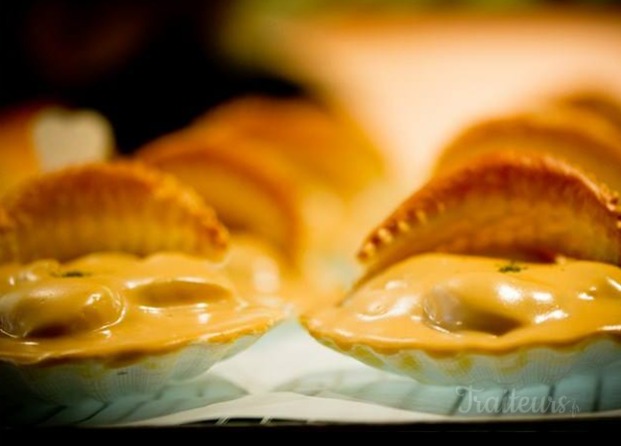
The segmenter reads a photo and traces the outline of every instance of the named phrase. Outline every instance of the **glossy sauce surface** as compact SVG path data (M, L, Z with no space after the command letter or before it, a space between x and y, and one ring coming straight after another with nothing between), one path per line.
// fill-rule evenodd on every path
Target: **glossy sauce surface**
M26 265L10 264L0 265L0 357L14 362L25 363L86 357L115 359L169 351L197 341L228 342L247 334L263 333L281 317L278 310L250 304L238 296L238 292L224 272L206 260L177 253L162 253L142 259L126 254L102 253L87 256L65 264L50 260L42 260Z
M466 349L489 352L513 349L528 345L552 345L571 344L598 333L618 336L621 332L621 269L612 265L592 262L567 260L558 264L515 263L500 259L442 254L425 254L404 260L363 284L338 306L312 313L305 317L304 322L316 337L329 339L346 349L358 344L365 344L386 352L403 348L417 348L440 353Z

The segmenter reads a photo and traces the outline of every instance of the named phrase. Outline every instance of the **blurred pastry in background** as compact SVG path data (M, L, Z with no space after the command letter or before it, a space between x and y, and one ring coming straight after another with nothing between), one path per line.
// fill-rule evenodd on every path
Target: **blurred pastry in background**
M311 192L303 202L305 206L304 216L307 227L308 246L315 251L353 253L358 239L372 222L376 220L382 211L379 198L388 193L390 177L385 158L357 125L344 114L317 100L309 97L294 97L282 98L263 96L247 96L232 100L208 112L196 120L193 127L204 138L226 147L248 158L258 158L263 161L275 160L291 173L298 184Z
M229 228L238 233L251 233L256 234L278 249L284 257L294 262L299 255L302 219L299 209L299 189L284 167L268 159L250 157L207 140L200 135L186 128L162 137L146 145L136 153L136 157L142 162L174 175L185 183L190 185L212 206L216 209L219 216Z
M0 179L0 195L24 180L40 173L54 170L68 165L105 160L111 158L114 152L114 141L113 132L109 123L102 115L92 110L70 109L53 104L41 103L32 103L4 110L0 115Z
M577 92L548 100L529 111L510 116L489 119L475 124L463 131L442 150L436 164L436 172L466 164L472 159L482 154L510 150L526 153L546 153L578 165L588 173L593 175L615 191L621 191L621 101L611 96L597 95L586 92Z
M353 123L326 106L307 98L279 98L263 96L247 96L230 101L214 109L197 119L195 124L211 138L227 141L234 146L240 142L248 141L261 144L250 146L241 145L238 150L250 149L255 151L247 155L283 158L295 165L302 166L342 197L349 198L362 192L385 174L386 167L380 154L370 143L360 129L356 129Z
M617 96L594 89L583 89L551 99L552 102L564 107L574 108L575 109L589 111L602 117L619 127L621 130L621 99Z

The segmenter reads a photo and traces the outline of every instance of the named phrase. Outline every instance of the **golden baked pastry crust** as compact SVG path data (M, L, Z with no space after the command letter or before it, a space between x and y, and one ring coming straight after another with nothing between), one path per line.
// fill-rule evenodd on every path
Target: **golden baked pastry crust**
M403 259L422 252L442 252L493 255L522 254L528 257L549 258L560 255L615 264L621 263L621 233L619 229L620 214L617 195L597 183L573 166L551 156L505 152L483 155L467 165L436 177L411 196L390 216L368 236L359 253L359 258L366 264L368 277Z
M61 261L100 251L119 251L143 255L163 251L179 251L219 259L226 249L228 234L213 212L194 191L180 184L172 177L136 163L119 162L108 164L92 164L69 168L37 177L7 194L0 203L5 215L0 214L0 262L18 261L25 262L43 258L53 258Z

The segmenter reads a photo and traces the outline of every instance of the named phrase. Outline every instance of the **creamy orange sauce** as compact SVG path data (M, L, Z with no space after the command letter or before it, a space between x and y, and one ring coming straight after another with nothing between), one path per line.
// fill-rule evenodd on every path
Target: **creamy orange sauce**
M525 346L568 345L597 334L619 336L621 332L621 269L613 265L584 261L568 260L558 264L514 263L499 259L432 253L409 258L393 266L362 285L338 306L312 313L304 318L304 323L316 338L330 340L346 350L358 344L365 344L387 353L405 348L415 348L437 353L468 350L488 352L501 352Z
M263 333L281 317L279 310L253 305L239 297L239 292L223 272L207 260L176 253L162 253L142 259L126 254L102 253L87 256L65 264L50 260L42 260L26 265L9 264L0 266L0 358L19 363L30 363L78 358L101 358L116 360L152 353L166 352L194 342L229 342L241 336Z

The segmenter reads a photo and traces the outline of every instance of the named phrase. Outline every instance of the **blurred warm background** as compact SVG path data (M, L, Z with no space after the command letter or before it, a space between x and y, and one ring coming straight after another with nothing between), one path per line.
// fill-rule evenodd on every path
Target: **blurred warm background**
M35 103L50 103L95 110L109 121L118 150L127 153L156 137L182 127L209 108L239 95L257 92L281 96L309 93L328 103L364 131L372 142L388 154L395 177L409 187L420 182L439 147L468 122L529 103L541 96L560 94L575 89L598 90L621 97L621 14L614 1L414 0L375 1L365 0L332 2L317 0L275 1L246 0L228 1L112 1L31 0L2 2L1 55L3 62L0 101L2 108Z

